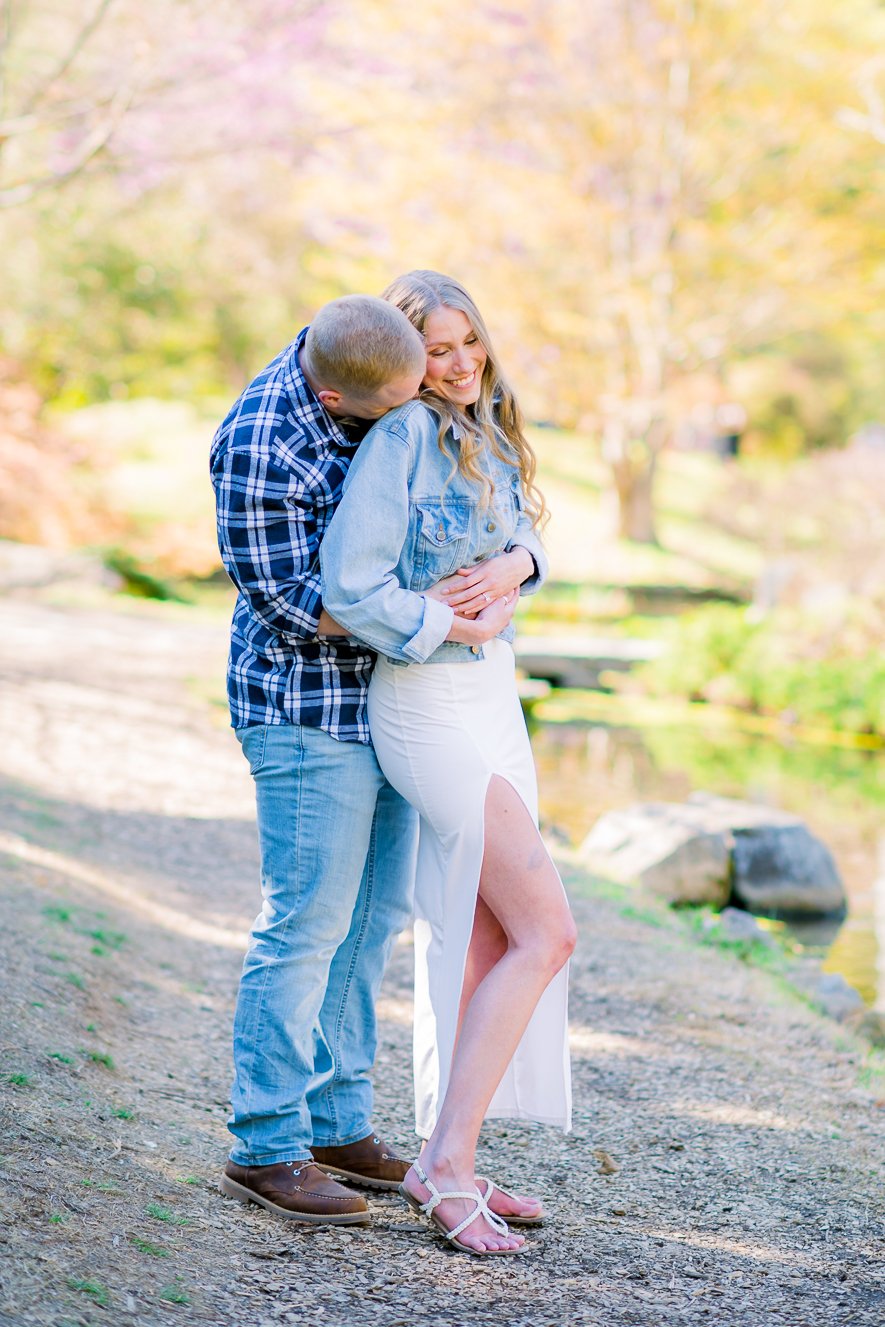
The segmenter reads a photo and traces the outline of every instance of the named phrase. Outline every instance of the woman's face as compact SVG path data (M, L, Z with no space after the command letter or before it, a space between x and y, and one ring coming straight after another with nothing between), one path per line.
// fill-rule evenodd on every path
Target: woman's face
M462 409L475 403L478 399L487 356L468 318L462 311L443 305L428 315L424 327L425 346L427 357L424 386L436 392Z

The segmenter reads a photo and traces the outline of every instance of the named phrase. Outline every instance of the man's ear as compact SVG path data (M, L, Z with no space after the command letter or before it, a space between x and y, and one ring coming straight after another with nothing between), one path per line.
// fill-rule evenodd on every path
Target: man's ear
M325 408L335 409L340 406L342 395L341 393L332 389L321 389L316 395Z

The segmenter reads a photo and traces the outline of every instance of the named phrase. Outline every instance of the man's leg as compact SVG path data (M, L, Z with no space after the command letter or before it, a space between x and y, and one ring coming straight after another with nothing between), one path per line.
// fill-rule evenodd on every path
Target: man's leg
M233 1116L229 1126L236 1139L230 1159L243 1168L304 1161L310 1158L313 1129L306 1097L314 1072L315 1034L333 960L350 930L371 841L377 795L383 783L372 749L362 744L338 742L317 728L269 725L240 733L256 786L264 904L253 928L241 978L234 1027Z
M411 915L418 823L415 811L385 781L378 797L367 857L349 933L334 957L316 1039L315 1078L308 1093L315 1150L346 1145L366 1137L371 1128L372 1086L369 1074L375 1057L377 1034L375 1007L381 981L395 936L407 925Z

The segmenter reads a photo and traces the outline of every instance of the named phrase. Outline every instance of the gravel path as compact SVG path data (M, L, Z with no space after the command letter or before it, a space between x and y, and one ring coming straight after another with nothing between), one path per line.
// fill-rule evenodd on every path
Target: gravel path
M525 1126L486 1126L482 1170L543 1195L553 1217L521 1259L480 1261L456 1255L419 1224L396 1196L373 1200L374 1225L366 1231L304 1230L223 1200L215 1186L226 1149L229 1026L246 928L256 907L256 852L249 775L222 717L200 696L223 668L226 628L170 609L56 609L35 600L0 598L0 868L2 872L2 1082L0 1324L184 1323L238 1327L425 1324L640 1325L713 1323L821 1327L885 1323L882 1062L775 979L692 939L685 927L593 885L567 860L562 864L583 936L574 966L572 1015L577 1123L571 1136ZM385 982L378 1070L378 1128L409 1149L410 951L402 938Z

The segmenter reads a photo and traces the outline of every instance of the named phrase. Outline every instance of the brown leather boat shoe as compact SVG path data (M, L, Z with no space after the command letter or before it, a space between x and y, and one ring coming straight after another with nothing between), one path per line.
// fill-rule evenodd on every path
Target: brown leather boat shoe
M219 1187L222 1193L243 1203L255 1203L283 1218L314 1224L353 1225L370 1223L371 1216L365 1199L332 1180L316 1165L309 1161L245 1167L227 1160Z
M332 1147L314 1147L310 1150L317 1165L323 1171L344 1177L351 1183L365 1187L381 1190L398 1190L411 1164L397 1156L391 1146L382 1142L377 1136L370 1134L363 1139L347 1145Z

